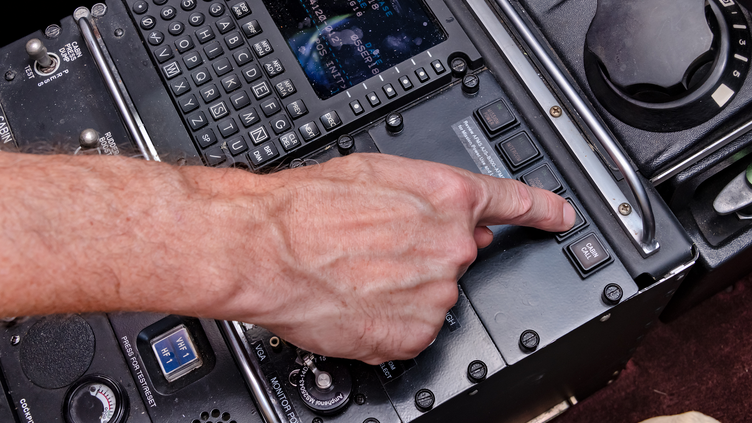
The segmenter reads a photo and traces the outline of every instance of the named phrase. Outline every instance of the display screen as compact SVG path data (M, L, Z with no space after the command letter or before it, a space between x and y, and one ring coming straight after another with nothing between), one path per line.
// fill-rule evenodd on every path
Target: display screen
M266 6L299 62L318 96L325 99L364 81L446 40L446 35L433 19L421 0L264 0Z

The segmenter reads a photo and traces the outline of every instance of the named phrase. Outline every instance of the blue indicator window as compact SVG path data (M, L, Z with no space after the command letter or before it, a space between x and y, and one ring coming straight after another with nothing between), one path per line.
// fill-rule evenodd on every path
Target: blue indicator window
M163 373L169 383L176 380L202 365L202 361L196 350L195 346L188 330L184 325L180 325L158 336L151 340L152 349Z

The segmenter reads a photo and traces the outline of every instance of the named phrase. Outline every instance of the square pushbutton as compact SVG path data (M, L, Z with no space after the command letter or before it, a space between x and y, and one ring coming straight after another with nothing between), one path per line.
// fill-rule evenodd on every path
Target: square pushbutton
M575 261L579 269L585 274L589 273L601 266L607 263L611 260L611 256L600 241L595 233L591 233L566 247L568 252Z
M585 227L587 223L585 219L574 202L571 198L565 198L570 204L573 208L575 212L575 221L571 229L567 231L560 233L556 235L557 240L561 242L562 241L574 233Z
M166 380L170 382L174 381L185 375L193 370L202 366L202 361L186 326L180 325L156 337L150 341L152 350L155 355Z
M500 150L507 159L511 166L516 169L537 158L540 154L538 150L526 132L522 132L518 134L500 144Z
M560 192L563 187L561 183L547 164L539 167L521 177L522 181L527 185L547 190L556 193Z
M511 126L516 122L516 118L502 99L496 101L477 110L476 115L491 135L494 135Z

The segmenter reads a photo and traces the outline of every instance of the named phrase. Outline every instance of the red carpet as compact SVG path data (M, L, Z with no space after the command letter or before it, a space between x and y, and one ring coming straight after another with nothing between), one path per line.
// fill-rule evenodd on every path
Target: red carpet
M689 411L698 411L725 423L752 422L752 274L735 283L731 292L722 292L707 300L669 324L659 323L646 337L625 370L615 382L576 405L552 423L636 423L655 416L679 414Z

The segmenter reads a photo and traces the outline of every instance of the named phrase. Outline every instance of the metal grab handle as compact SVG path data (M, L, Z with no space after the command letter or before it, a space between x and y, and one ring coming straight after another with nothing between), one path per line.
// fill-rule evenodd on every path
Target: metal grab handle
M658 244L655 238L656 225L654 215L649 197L637 174L612 137L590 108L580 96L557 65L544 48L508 0L496 0L496 2L549 74L603 146L624 176L638 204L642 222L642 232L639 241L645 253L650 254L658 249Z
M90 13L88 9L84 7L78 7L74 13L74 18L77 22L83 38L95 62L100 73L104 80L106 88L112 97L122 120L125 125L128 132L132 139L136 144L140 152L146 160L159 159L155 152L151 156L147 150L146 143L143 137L136 119L129 106L123 93L120 89L113 73L109 66L104 53L99 45L93 28L93 24L89 21Z
M259 408L260 413L268 423L281 423L273 405L269 399L258 375L255 369L250 363L246 351L240 338L242 335L238 333L233 323L229 321L219 321L220 327L224 333L230 350L237 363L242 375L254 398Z

